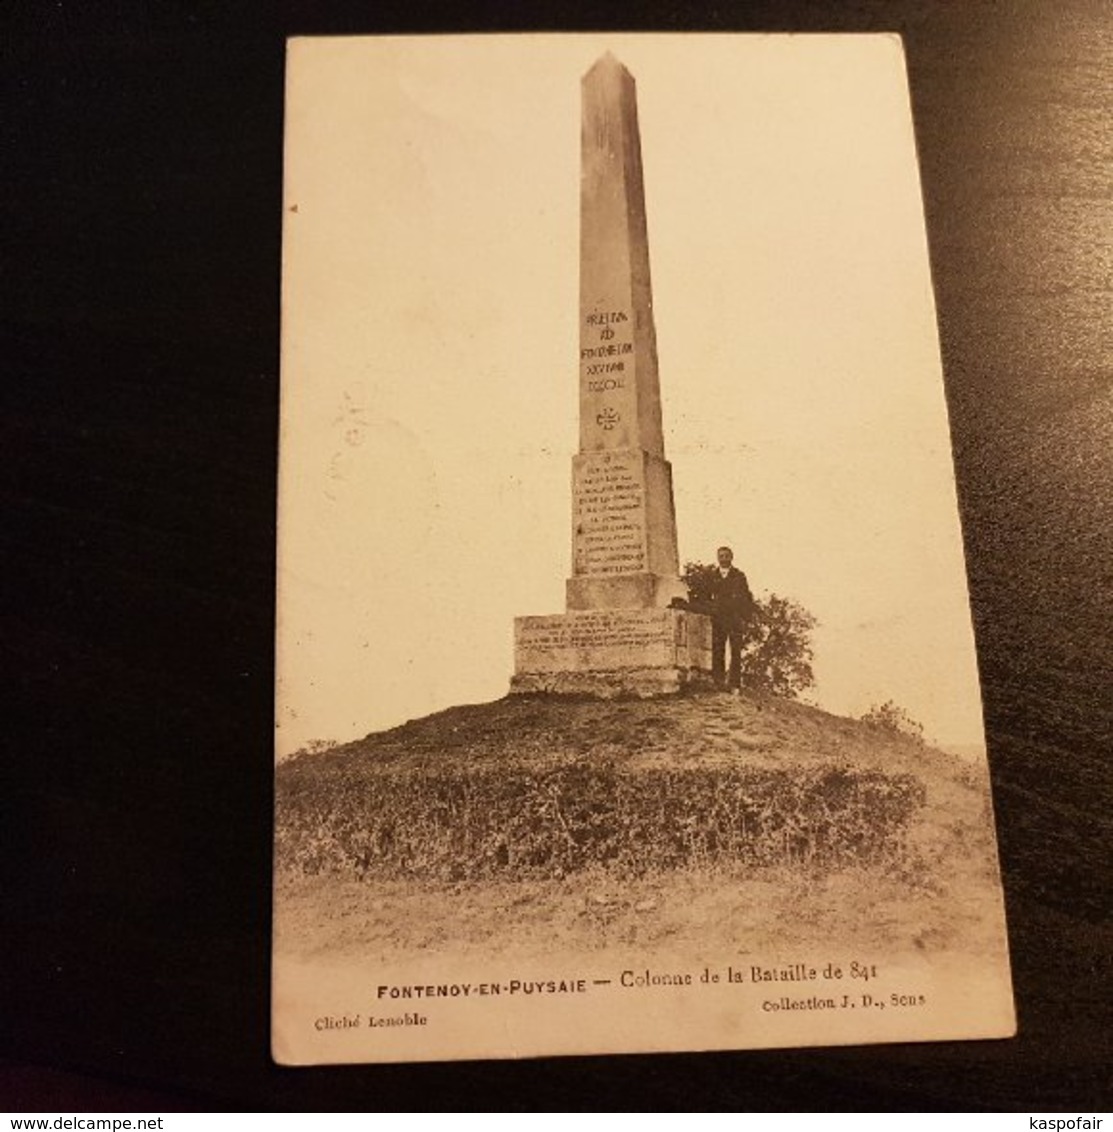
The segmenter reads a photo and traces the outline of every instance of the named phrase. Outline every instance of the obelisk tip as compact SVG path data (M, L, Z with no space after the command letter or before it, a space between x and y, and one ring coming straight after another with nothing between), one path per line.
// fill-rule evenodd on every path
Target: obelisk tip
M632 77L626 67L608 50L596 60L582 78L585 82L597 74L617 74L621 76Z

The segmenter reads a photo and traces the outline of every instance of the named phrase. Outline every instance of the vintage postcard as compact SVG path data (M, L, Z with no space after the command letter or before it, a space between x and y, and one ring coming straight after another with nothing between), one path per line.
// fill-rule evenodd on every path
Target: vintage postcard
M1006 934L942 374L903 51L896 36L581 36L297 39L288 44L280 467L273 1056L288 1065L993 1038L1015 1033Z

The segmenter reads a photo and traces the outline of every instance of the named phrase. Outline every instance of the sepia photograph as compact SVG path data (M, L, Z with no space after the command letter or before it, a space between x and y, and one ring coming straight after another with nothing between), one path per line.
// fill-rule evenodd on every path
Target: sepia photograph
M747 1112L758 1126L840 1112L1095 1125L1109 1107L1113 682L1113 367L1110 8L1099 0L772 2L611 6L309 3L15 5L5 26L2 314L6 688L0 1090L8 1114L51 1127L103 1119L185 1132L195 1112L367 1122L367 1112Z
M898 35L591 35L290 39L287 49L278 554L272 1050L283 1065L829 1045L1007 1037L1016 1029L978 677L904 53Z

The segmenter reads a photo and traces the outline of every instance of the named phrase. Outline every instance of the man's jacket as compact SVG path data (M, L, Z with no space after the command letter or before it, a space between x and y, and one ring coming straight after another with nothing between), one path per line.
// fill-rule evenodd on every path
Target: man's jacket
M746 578L743 572L732 566L724 578L717 567L711 579L709 609L713 621L721 627L740 628L752 617L755 604Z

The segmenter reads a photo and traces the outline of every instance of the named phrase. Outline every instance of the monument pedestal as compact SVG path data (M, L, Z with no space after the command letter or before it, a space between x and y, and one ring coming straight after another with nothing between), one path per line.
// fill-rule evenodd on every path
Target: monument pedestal
M628 695L644 697L674 693L692 685L710 683L711 660L711 626L709 617L681 609L601 609L546 616L527 616L515 618L515 673L511 681L511 694L539 692L594 695L605 699Z
M600 609L621 609L668 608L674 599L688 599L688 590L679 576L663 576L647 573L606 576L583 576L566 579L566 606L569 611L586 611Z

